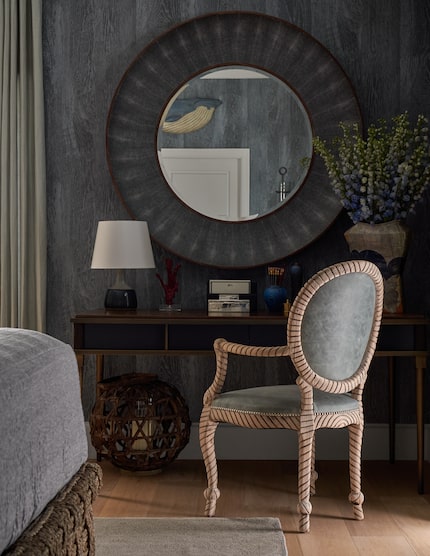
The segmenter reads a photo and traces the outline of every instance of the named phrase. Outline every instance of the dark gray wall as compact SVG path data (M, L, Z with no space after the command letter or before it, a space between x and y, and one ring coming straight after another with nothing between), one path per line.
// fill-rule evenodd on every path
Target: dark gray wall
M356 90L365 124L408 110L414 118L419 112L430 116L430 5L420 0L252 0L221 1L207 0L73 0L45 0L43 8L47 160L49 268L48 281L48 333L67 342L72 342L71 315L103 305L105 291L112 281L112 273L89 269L98 220L128 218L112 187L105 156L105 123L113 93L125 69L148 42L177 23L201 14L225 10L251 10L280 17L304 29L331 51L349 76ZM189 403L193 420L198 420L202 395L213 374L212 356L175 358L147 356L140 358L125 358L108 361L109 374L135 370L158 372L160 377L178 386ZM430 208L428 195L410 222L412 238L404 275L406 311L429 312L430 242L428 225ZM261 293L265 284L265 268L229 272L182 262L180 274L181 302L185 308L204 308L207 280L211 278L256 278ZM283 262L287 264L297 260L303 265L305 279L321 268L349 256L343 233L351 224L347 216L342 214L325 234L297 255ZM382 360L374 363L366 391L367 422L387 422L386 370ZM138 271L127 276L136 287L141 308L157 308L160 300L160 288L153 271ZM414 421L414 373L411 367L402 363L398 379L400 422ZM259 382L273 379L289 380L292 375L279 368L272 371L253 363L249 381L260 374ZM85 380L84 405L87 416L94 400L94 367L91 361ZM161 271L166 253L155 245L156 262ZM237 384L246 385L248 380L238 379Z

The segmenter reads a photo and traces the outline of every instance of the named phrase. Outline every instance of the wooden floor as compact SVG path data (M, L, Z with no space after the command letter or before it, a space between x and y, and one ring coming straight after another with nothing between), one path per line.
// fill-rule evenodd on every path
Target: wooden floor
M348 556L353 555L386 556L430 555L430 465L426 464L426 494L418 496L416 488L416 462L363 462L363 489L365 496L365 521L354 521L348 500L348 473L347 462L318 462L317 494L312 498L313 508L310 534L297 533L297 462L264 461L220 461L219 468L221 496L217 508L217 517L275 516L280 519L285 533L289 556ZM104 485L94 507L96 517L156 517L165 516L188 517L202 516L204 504L203 493L206 483L203 462L177 460L158 475L145 476L121 470L106 461L101 462L104 474Z

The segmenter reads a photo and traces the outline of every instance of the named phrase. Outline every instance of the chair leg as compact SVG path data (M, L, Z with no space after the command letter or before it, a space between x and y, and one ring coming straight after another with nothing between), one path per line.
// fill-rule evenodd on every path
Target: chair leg
M312 458L312 450L314 439L314 430L309 431L311 432L299 433L298 478L298 488L299 502L297 508L298 513L300 514L299 523L299 530L304 533L309 531L310 527L310 515L312 511L312 505L310 501Z
M311 479L310 492L311 496L315 495L316 491L316 482L318 478L318 473L315 469L315 435L313 436L312 451L312 460L311 475Z
M215 450L215 434L218 424L217 422L211 421L209 417L210 409L205 407L202 411L200 422L199 431L200 445L206 470L208 484L208 488L204 492L204 496L206 500L205 511L206 517L213 517L215 514L217 500L221 494L217 487L218 483L218 474Z
M364 496L361 490L361 455L363 432L364 426L361 424L348 425L349 435L349 459L350 481L350 489L349 500L353 506L354 519L359 520L364 519L364 514L362 506L364 501Z

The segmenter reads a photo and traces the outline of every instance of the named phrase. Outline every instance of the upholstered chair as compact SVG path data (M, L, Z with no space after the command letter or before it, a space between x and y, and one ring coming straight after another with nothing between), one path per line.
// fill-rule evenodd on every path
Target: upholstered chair
M355 519L363 519L363 494L361 490L361 452L364 423L362 396L370 364L375 350L383 308L383 280L376 266L366 261L354 260L333 265L315 274L300 290L290 310L287 327L287 345L274 347L261 347L242 345L218 338L214 343L216 358L216 372L213 382L204 395L204 404L200 421L200 443L207 474L208 486L204 493L206 501L205 514L210 517L215 515L217 500L219 496L217 464L215 450L215 433L219 423L227 423L242 427L261 429L292 429L298 431L298 498L299 528L301 532L309 532L312 507L309 496L315 493L315 431L320 428L348 428L349 436L350 501ZM266 386L223 392L230 353L248 357L290 357L297 373L296 384Z

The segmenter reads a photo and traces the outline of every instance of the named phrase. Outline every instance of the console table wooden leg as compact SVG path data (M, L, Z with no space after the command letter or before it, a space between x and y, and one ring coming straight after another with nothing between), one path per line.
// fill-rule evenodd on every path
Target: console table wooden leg
M99 390L98 386L101 381L103 380L104 376L104 355L102 354L97 354L96 357L96 395L98 396Z
M83 388L83 379L84 359L84 355L80 354L76 355L77 363L78 368L80 385L81 392L81 396L82 398Z
M416 402L417 424L417 461L418 483L418 493L423 495L424 491L424 370L426 366L426 358L418 356L416 358Z
M389 388L389 459L390 463L395 463L395 378L394 357L390 356L388 358Z

